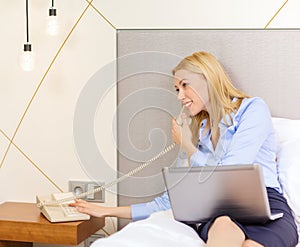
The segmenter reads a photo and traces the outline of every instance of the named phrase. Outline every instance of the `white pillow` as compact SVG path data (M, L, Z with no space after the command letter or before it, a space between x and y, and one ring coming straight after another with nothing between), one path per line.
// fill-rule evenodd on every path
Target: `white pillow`
M300 188L300 178L299 180L300 172L300 120L295 120L280 118L273 118L273 123L275 131L277 136L278 146L277 159L279 178L283 191L284 195L288 202L294 214L296 222L298 226L298 233L300 233L300 198L299 194Z

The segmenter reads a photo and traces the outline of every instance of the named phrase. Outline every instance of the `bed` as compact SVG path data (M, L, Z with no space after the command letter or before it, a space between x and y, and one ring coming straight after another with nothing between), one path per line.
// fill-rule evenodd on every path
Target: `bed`
M300 144L300 112L297 108L300 104L300 74L297 70L300 66L300 33L299 29L279 30L248 30L118 30L117 41L117 70L118 82L117 86L118 110L118 169L121 175L135 167L139 163L150 158L156 153L171 142L170 124L170 119L179 112L179 107L176 97L173 92L171 69L185 56L200 50L208 51L215 55L225 68L234 84L249 95L262 97L270 108L278 140L278 171L284 194L293 210L298 226L300 222L300 197L296 194L300 189L300 180L296 178L300 171L300 155L298 151ZM201 240L191 229L180 223L173 220L171 211L156 213L146 220L132 223L122 220L118 222L120 231L107 238L95 242L93 246L201 246ZM178 149L173 149L150 167L144 170L133 178L125 180L118 185L118 198L119 206L148 201L159 194L165 189L160 171L162 167L173 164L178 154Z

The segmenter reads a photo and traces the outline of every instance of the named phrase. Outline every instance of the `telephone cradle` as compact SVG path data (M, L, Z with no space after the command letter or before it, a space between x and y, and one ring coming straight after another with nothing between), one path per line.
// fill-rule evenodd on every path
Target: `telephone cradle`
M67 192L65 193L54 193L50 195L44 196L36 196L36 199L37 205L42 205L38 208L40 208L41 212L49 221L54 223L57 222L79 221L84 220L89 220L90 216L89 215L78 212L75 207L71 207L67 205L70 203L75 201L74 200L70 200L66 201L64 200L70 198L75 198L74 194L71 192ZM63 202L61 203L57 203L61 200L63 200ZM58 202L56 203L50 203L52 202Z

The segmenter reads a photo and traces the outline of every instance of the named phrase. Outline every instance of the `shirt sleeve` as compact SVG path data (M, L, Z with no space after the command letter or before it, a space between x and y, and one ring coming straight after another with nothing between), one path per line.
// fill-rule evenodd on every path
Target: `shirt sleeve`
M245 106L237 115L234 120L235 121L230 131L234 133L228 145L226 153L222 158L222 164L233 164L237 163L246 164L252 164L255 160L258 153L268 136L273 131L271 116L269 110L267 106L261 98L255 98Z
M168 195L167 192L164 192L161 196L157 197L152 201L147 203L135 204L131 205L131 214L133 221L141 220L149 217L154 212L166 210L171 208Z

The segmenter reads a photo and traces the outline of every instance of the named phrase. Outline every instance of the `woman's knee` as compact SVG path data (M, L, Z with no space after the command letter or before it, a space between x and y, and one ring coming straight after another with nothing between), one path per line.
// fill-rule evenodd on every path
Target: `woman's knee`
M231 218L227 216L221 216L215 219L213 225L212 223L212 228L213 226L216 227L223 227L232 226L236 224L231 220Z
M245 240L242 246L243 247L264 247L264 246L252 240L248 239L246 240Z
M208 240L213 241L214 239L218 239L222 241L226 240L227 241L231 241L232 243L238 243L238 246L241 246L245 239L245 237L244 233L238 225L233 221L232 221L230 217L226 216L221 216L217 218L216 218L210 228L208 232ZM234 245L231 246L237 246L236 244Z
M223 230L229 230L227 229L238 228L239 230L239 227L232 221L230 217L226 216L221 216L217 218L216 218L213 223L211 227L211 228Z

